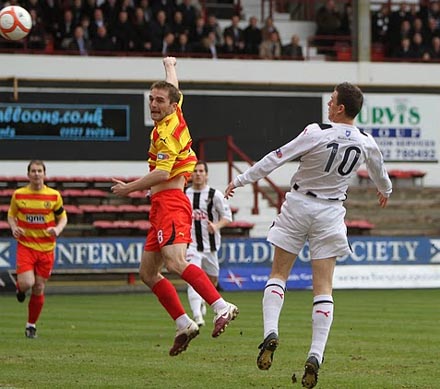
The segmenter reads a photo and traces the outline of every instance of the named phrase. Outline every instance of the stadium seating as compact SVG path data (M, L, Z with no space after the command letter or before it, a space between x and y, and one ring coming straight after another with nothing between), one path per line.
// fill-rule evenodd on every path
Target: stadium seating
M119 235L144 236L151 226L148 219L151 206L146 192L135 192L124 198L117 197L110 192L111 177L98 176L94 177L74 176L54 176L47 179L46 183L50 186L58 189L63 197L65 207L69 221L63 233L64 237L89 236L115 236ZM9 226L6 221L11 196L16 188L29 182L26 177L5 177L1 177L6 184L0 190L0 219L6 223L0 231L1 236L10 236ZM224 234L228 236L249 236L249 231L254 227L252 223L233 221L230 225L224 228ZM132 181L139 177L117 177L124 181ZM231 207L233 217L237 212L239 208Z
M408 186L408 184L415 186L423 187L424 184L423 179L427 173L420 170L406 170L392 169L388 171L388 173L390 178L395 186ZM370 180L369 173L365 170L361 169L357 171L358 182L361 186L365 184L368 185Z

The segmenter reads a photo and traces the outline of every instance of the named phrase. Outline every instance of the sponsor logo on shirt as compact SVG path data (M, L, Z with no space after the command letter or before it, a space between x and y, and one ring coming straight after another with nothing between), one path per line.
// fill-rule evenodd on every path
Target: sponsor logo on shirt
M44 215L26 215L26 221L29 223L36 223L34 224L44 223L45 221Z
M157 155L157 159L160 160L165 160L169 159L169 155L167 154L162 153L158 153Z

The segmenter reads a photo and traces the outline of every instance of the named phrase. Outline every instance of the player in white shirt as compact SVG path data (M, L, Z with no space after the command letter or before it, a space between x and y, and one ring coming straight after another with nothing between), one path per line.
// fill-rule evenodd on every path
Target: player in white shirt
M218 251L221 244L221 228L228 224L232 221L232 215L230 207L227 201L219 190L212 188L208 185L208 167L206 162L199 160L196 165L192 174L192 186L186 189L186 194L192 205L193 211L192 216L193 220L191 233L192 241L187 250L187 261L198 266L204 270L214 285L217 286L219 273ZM198 293L188 284L188 298L193 314L194 321L200 326L205 325L204 316L206 312L204 301Z
M263 301L264 341L260 344L257 365L261 370L268 370L272 363L274 352L278 345L278 325L288 278L297 256L307 240L309 241L313 281L312 340L306 363L302 383L303 387L312 388L317 384L319 370L333 319L333 309L332 286L336 257L349 254L351 250L347 238L347 232L344 220L346 211L343 205L350 180L361 165L365 163L370 176L376 186L379 205L384 208L392 191L392 185L385 168L382 155L374 139L354 126L354 119L362 108L363 96L359 88L346 82L336 86L328 103L328 117L330 124L310 124L293 140L268 154L243 173L234 178L228 185L225 191L225 198L233 196L235 188L258 181L286 162L299 159L299 168L293 175L291 181L291 191L287 193L280 213L276 218L268 234L268 239L275 247L271 273L264 290Z

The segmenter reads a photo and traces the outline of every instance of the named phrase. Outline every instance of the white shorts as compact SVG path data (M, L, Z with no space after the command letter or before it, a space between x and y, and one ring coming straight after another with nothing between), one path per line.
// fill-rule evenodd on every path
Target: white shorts
M297 255L300 252L307 240L309 241L311 259L321 259L346 255L352 252L347 238L347 229L344 220L346 210L341 201L335 201L325 200L306 195L295 191L296 192L288 192L280 213L276 218L273 225L270 229L268 235L267 240L273 244L289 252Z
M186 256L187 261L191 263L196 265L201 268L209 275L215 277L219 277L219 265L217 252L199 252L194 246L189 246L187 250L187 258Z

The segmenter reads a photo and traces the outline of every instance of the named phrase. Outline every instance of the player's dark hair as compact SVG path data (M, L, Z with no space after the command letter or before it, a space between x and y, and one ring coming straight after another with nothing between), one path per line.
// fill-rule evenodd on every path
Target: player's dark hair
M198 165L203 165L205 169L206 173L208 173L208 166L206 162L207 161L202 160L198 160L196 163L196 167Z
M168 95L171 103L178 103L181 95L179 90L172 84L166 81L158 81L153 83L150 89L150 90L157 89L161 89L166 90L168 91Z
M337 99L337 105L344 105L346 114L349 117L353 119L357 116L361 109L363 104L363 94L359 87L347 82L339 84L334 89L338 92Z
M30 172L31 166L31 165L35 164L43 167L43 170L45 174L46 172L46 168L44 162L41 160L31 160L28 165L27 170L28 174Z

